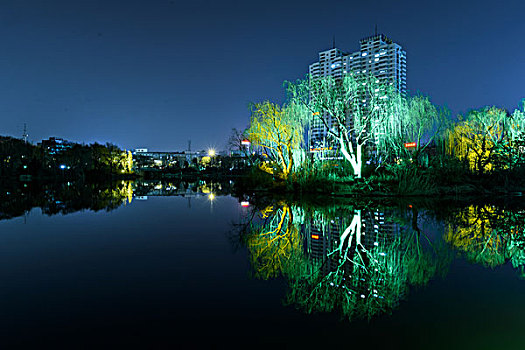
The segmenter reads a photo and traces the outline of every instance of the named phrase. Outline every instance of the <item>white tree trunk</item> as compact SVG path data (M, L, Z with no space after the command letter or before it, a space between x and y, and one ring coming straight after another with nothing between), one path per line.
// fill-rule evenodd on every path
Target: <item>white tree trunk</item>
M357 210L355 213L353 218L349 226L345 230L341 236L340 241L339 250L342 251L345 241L348 236L348 243L347 247L350 248L354 234L356 237L357 245L361 244L361 231L362 225L361 214L361 210Z
M362 174L362 145L358 144L356 147L356 152L350 153L347 149L343 138L341 136L339 139L342 154L347 161L349 161L354 171L355 178L361 178Z

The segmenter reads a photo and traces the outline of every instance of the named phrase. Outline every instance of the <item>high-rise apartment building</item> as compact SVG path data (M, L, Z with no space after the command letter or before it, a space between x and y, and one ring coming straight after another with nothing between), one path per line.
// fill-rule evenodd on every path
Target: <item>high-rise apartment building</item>
M319 53L319 60L309 66L309 73L312 79L331 76L337 79L342 79L344 75L351 74L355 76L364 75L373 75L378 79L380 84L393 86L401 93L405 95L407 90L406 83L406 53L399 44L395 43L383 34L377 34L360 40L360 50L352 53L346 53L337 48L333 48ZM326 128L320 120L315 120L310 124L309 139L309 143L311 150L315 152L330 149L333 142L327 141L327 132ZM328 124L331 125L332 120L328 120Z

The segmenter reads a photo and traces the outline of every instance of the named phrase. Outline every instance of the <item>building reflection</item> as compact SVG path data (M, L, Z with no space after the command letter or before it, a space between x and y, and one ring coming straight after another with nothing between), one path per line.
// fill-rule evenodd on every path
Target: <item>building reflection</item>
M333 210L305 210L297 206L290 207L282 203L278 206L270 206L261 212L266 218L262 224L248 232L245 238L255 276L261 278L282 276L286 278L289 286L285 302L309 313L338 311L347 318L370 318L376 315L391 312L407 294L410 285L424 285L434 276L440 267L440 252L420 241L421 233L409 226L410 218L387 208L357 208L341 206ZM286 231L278 222L283 222L283 217L276 219L284 213L288 213Z

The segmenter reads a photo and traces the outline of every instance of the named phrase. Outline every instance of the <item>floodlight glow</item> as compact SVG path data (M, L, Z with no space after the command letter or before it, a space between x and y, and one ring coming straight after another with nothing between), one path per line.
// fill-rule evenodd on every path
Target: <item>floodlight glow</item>
M215 156L216 154L215 150L213 149L209 149L208 151L208 155L211 157Z

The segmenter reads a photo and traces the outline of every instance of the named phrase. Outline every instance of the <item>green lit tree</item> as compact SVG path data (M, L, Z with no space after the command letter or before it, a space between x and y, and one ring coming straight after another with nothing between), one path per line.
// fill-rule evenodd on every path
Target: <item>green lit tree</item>
M392 123L384 125L383 137L379 139L380 146L383 146L383 154L387 155L392 155L398 158L411 158L418 166L422 156L432 143L442 139L448 124L449 111L445 108L442 108L432 104L427 96L417 95L403 99L399 99L394 103L389 104L387 108L393 109L390 114L395 115L399 118ZM409 148L405 147L405 143L415 143L415 146Z
M367 145L372 149L376 146L378 151L388 150L382 147L385 143L384 139L394 133L397 135L402 132L398 114L402 112L402 105L403 99L391 86L382 86L374 76L358 78L348 74L341 79L336 79L330 76L326 77L299 81L295 83L287 83L287 89L290 99L294 104L304 106L310 113L310 118L316 118L322 122L328 134L337 144L341 154L351 165L357 178L362 177L363 154Z

